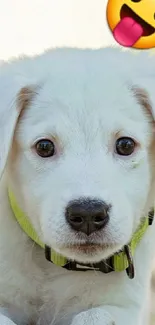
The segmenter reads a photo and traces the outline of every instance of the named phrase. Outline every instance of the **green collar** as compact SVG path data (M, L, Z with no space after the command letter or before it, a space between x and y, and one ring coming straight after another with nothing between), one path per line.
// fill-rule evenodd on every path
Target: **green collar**
M28 218L24 213L19 207L17 203L16 199L12 191L11 192L9 188L8 194L11 207L15 217L23 231L36 243L41 247L45 249L45 255L48 260L57 265L65 268L69 270L85 271L90 270L95 270L100 271L104 273L108 273L112 271L116 271L117 272L126 270L127 273L130 279L134 277L134 268L133 257L137 246L141 240L150 224L151 225L153 221L154 215L154 210L152 209L149 213L147 217L142 220L140 226L134 234L129 244L123 247L123 248L119 253L115 253L113 256L106 260L101 261L100 263L90 264L80 264L74 261L71 261L56 252L49 247L43 244L39 239L37 234L31 224Z

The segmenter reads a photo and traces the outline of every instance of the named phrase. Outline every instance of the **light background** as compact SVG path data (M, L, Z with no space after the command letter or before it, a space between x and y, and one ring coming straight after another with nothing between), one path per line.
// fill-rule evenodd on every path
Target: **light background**
M41 52L49 47L62 46L95 47L100 47L112 44L112 45L117 44L114 40L107 26L106 19L106 10L107 0L0 0L0 59L4 59L24 53L29 55Z

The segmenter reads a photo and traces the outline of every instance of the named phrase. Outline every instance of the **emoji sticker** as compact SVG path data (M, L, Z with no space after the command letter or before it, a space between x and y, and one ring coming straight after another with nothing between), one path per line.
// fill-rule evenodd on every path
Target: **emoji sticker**
M155 47L155 0L109 0L107 6L107 21L111 31L116 41L121 45L125 47L131 47L139 49L147 49Z

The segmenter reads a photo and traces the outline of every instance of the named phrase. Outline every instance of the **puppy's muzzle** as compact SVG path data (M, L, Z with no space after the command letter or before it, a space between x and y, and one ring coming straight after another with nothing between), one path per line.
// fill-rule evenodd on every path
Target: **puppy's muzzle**
M100 230L104 228L107 224L109 220L109 215L110 205L109 205L102 201L93 199L85 198L87 199L81 199L73 201L71 201L68 205L66 209L66 218L67 222L73 230L84 233L88 236L95 232Z

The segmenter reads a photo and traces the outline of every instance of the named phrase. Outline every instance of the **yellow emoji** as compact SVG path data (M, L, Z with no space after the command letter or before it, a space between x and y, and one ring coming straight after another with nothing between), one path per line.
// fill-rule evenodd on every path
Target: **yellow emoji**
M147 49L155 47L155 0L109 0L107 6L107 21L109 26L116 41L121 45L125 47L131 47L139 49Z

